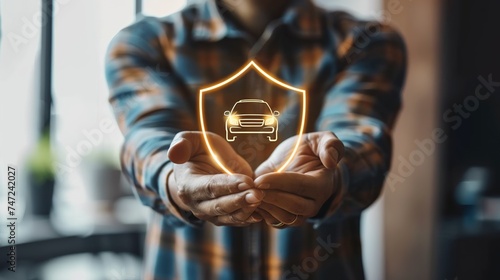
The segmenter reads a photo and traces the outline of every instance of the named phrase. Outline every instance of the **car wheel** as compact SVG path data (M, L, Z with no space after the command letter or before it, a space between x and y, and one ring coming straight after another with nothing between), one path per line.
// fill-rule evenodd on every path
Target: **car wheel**
M229 142L234 142L236 138L237 137L232 134L226 134L226 140Z
M278 137L277 132L276 134L272 136L268 136L268 138L270 142L274 142L277 141Z

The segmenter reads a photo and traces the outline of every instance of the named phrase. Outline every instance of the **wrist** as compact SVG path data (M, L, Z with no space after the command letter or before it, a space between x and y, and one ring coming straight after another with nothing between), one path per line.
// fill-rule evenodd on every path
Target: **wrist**
M183 203L178 194L178 192L177 185L175 180L175 176L173 176L173 167L172 170L168 173L167 177L166 190L169 197L174 206L175 207L181 210L188 211L190 211L190 209L187 205Z
M333 174L333 178L332 183L328 186L332 189L330 195L322 205L320 209L314 217L310 218L314 220L322 219L326 217L331 213L331 209L337 209L340 205L344 196L339 178L339 171L340 170L336 169Z

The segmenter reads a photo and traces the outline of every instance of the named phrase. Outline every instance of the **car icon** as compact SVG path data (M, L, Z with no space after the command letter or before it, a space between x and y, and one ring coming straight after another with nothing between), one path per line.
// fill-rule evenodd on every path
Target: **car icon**
M272 111L269 105L266 101L259 99L243 99L236 102L230 111L225 111L223 116L227 117L225 121L226 137L227 142L233 142L237 138L238 134L265 134L270 142L275 142L278 138L278 121L277 117L281 114L277 111Z

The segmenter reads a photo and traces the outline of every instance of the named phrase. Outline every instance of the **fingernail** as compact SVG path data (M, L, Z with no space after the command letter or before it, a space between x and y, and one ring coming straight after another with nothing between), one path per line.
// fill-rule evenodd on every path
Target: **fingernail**
M257 187L260 189L269 189L270 188L270 184L266 183L262 183L264 184L261 184Z
M262 200L258 198L252 193L250 193L245 196L245 198L246 202L250 204L254 204L261 201Z
M332 161L335 165L338 164L338 156L339 156L338 152L335 148L331 147L328 149L328 153Z
M262 221L262 218L258 215L253 214L253 215L250 216L247 220L247 222L252 223L254 223Z
M170 147L171 148L177 145L183 141L183 138L179 138L181 139L175 139L173 140L175 141L171 142Z
M250 223L256 223L257 221L252 217L248 218L245 222Z
M238 185L238 189L241 191L247 190L251 188L251 186L249 184L245 183L241 183Z

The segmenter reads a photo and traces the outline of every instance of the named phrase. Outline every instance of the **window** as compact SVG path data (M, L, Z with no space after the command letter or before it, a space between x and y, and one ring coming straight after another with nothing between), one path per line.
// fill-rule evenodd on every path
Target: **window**
M377 1L369 0L334 0L336 1L328 0L314 0L317 4L327 9L343 10L352 14L357 17L370 18L381 18L383 15L382 5L382 1L378 0Z
M9 163L20 169L25 165L26 158L36 140L36 120L37 108L35 101L39 99L38 86L38 79L40 64L40 55L39 50L41 34L40 22L41 6L39 0L28 0L24 1L0 1L1 32L0 57L0 126L1 130L0 145L0 167L2 171L0 178L4 178L4 171ZM17 206L17 217L23 218L27 194L24 188L18 187L16 196ZM7 194L4 185L5 180L2 179L0 193L1 203L5 203ZM23 184L22 177L17 177L17 184ZM7 231L1 231L2 242L7 239L3 238ZM7 211L0 211L0 218L5 216ZM19 174L24 174L19 169Z
M134 22L136 11L136 1L108 0L106 1L67 1L54 16L54 49L53 92L54 99L53 114L53 135L58 154L58 173L55 199L59 208L54 210L55 218L59 219L58 225L64 225L69 233L88 230L89 224L95 223L95 218L87 209L100 209L107 212L104 200L114 200L125 194L130 194L131 188L120 179L119 166L119 153L123 138L116 124L108 102L108 90L104 73L104 59L107 48L112 38L123 28ZM178 10L184 6L184 1L161 1L143 0L142 5L144 14L156 16L165 15ZM126 218L133 223L130 215L147 210L132 198L128 208L116 202L113 207L128 209L135 206L137 211L117 218ZM75 221L75 215L82 217ZM142 219L139 215L136 221Z
M149 16L163 17L164 16L170 14L179 10L183 8L186 4L188 0L166 0L168 1L162 0L142 0L142 14Z

